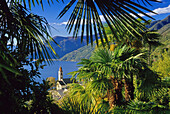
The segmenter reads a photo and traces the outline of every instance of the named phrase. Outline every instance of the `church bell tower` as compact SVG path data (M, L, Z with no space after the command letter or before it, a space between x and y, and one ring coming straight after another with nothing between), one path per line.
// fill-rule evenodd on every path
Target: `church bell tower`
M63 74L62 67L60 67L58 73L58 81L63 81Z

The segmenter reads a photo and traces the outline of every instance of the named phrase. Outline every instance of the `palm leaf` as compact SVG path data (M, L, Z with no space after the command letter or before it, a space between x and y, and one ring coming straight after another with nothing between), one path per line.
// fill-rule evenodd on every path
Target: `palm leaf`
M144 7L148 4L151 5L150 1L155 2L161 2L158 0L142 0L138 1L138 0L134 1L126 0L117 1L113 0L109 1L97 0L85 0L87 1L79 0L70 0L70 1L64 8L60 13L58 16L59 19L76 3L75 7L66 26L69 33L73 30L73 37L77 38L80 29L81 31L81 40L86 30L86 33L87 45L90 41L93 45L93 34L95 34L95 38L98 46L98 34L104 47L104 38L107 44L108 43L108 39L105 32L104 27L101 21L101 19L99 15L99 12L101 12L106 22L111 30L113 35L117 38L117 41L122 40L120 39L124 37L120 37L118 38L116 32L115 34L115 30L119 32L123 31L127 31L133 36L141 37L143 35L134 29L136 27L145 29L145 28L144 24L143 24L134 17L131 15L134 15L139 18L146 22L147 22L143 17L139 15L139 13L144 15L152 19L154 19L146 13L144 12L146 11L154 13L150 10ZM17 2L24 3L24 4L26 8L26 2L28 1L29 7L30 9L32 3L35 7L35 0L15 0L11 0L11 2ZM42 6L42 10L43 8L43 1L41 0L36 0L37 4ZM49 1L50 0L47 0L48 4L53 3L53 0ZM64 0L60 1L64 2ZM56 1L59 2L59 0ZM132 24L135 23L135 25ZM82 26L81 24L82 21ZM90 36L90 40L89 39Z
M91 42L93 38L92 34L95 34L95 36L100 36L103 45L103 39L104 37L107 43L108 43L107 37L101 21L101 19L99 16L99 12L101 12L104 18L111 30L114 35L116 36L114 29L116 29L116 31L125 30L127 30L132 36L136 36L136 33L138 36L142 36L141 33L140 33L133 28L135 28L133 24L134 22L136 27L142 28L144 29L145 28L143 24L131 15L132 14L136 16L146 22L148 22L137 13L140 13L148 17L153 19L153 18L142 11L143 10L155 13L150 10L146 8L137 2L133 1L126 0L116 1L91 0L84 1L80 0L77 1L73 0L71 0L61 12L58 16L58 18L61 18L71 7L76 2L78 3L75 6L76 10L79 11L79 15L76 15L75 11L73 9L73 14L72 12L71 17L68 22L69 24L70 25L66 27L70 33L72 29L73 30L75 35L75 31L78 31L80 28L80 24L78 27L77 25L81 20L82 22L82 29L81 36L85 35L84 34L84 31L86 31L86 33L87 45L89 42L89 33L90 35ZM142 0L142 2L145 6L147 4L151 5L149 1L156 2L160 2L157 0L146 0L144 1ZM76 20L77 22L77 24L73 23L74 22L70 23L71 20ZM84 27L84 23L86 23L86 27ZM72 27L68 27L71 26L75 26L74 29ZM92 31L92 24L94 29ZM78 33L79 32L76 32L76 37ZM85 7L82 7L84 3ZM85 15L83 16L78 16L80 15ZM96 25L97 27L99 29L96 29ZM96 39L98 38L96 37L95 37ZM81 8L80 6L81 3Z
M12 3L9 9L6 2L3 2L2 6L3 5L7 7L2 7L2 16L0 17L2 20L6 20L7 21L3 21L1 28L6 27L7 30L3 31L4 30L1 30L2 34L6 34L8 37L5 38L1 36L2 41L3 40L7 40L11 50L15 50L14 49L21 53L24 52L31 55L31 60L36 59L47 60L48 63L50 58L56 58L57 54L56 53L52 47L51 42L55 40L50 36L50 35L48 31L49 30L48 27L49 26L45 18L29 13L28 10L19 4L17 3ZM4 44L7 45L7 44L8 43ZM16 46L16 47L14 46L15 44ZM56 42L55 43L58 45Z

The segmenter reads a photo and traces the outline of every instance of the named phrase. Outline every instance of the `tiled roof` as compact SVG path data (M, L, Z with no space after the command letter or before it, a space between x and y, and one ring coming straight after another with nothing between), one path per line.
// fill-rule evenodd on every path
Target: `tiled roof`
M64 81L56 81L58 82L62 85L66 85L74 82L75 83L77 82L74 80L70 80L70 78L66 78L64 79L62 80Z
M59 81L59 82L61 85L65 85L63 81Z
M71 80L69 79L71 78L64 78L63 81L67 84L72 83L77 81Z

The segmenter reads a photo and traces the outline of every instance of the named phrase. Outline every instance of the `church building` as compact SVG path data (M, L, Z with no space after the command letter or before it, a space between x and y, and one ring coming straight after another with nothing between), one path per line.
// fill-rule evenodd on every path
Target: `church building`
M63 72L62 67L60 67L58 73L58 80L56 82L56 89L58 90L62 90L67 91L67 84L73 83L74 82L69 79L71 78L63 78Z

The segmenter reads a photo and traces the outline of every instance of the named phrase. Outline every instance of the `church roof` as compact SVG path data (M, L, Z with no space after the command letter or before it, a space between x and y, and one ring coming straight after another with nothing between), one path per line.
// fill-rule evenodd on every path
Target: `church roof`
M63 81L57 81L62 85L66 85L74 82L75 83L77 82L74 80L70 80L70 78L64 78Z
M63 81L59 81L59 82L61 85L65 85Z
M69 79L71 78L64 78L63 81L67 84L75 82L72 80Z
M60 65L59 71L62 72L62 67Z

